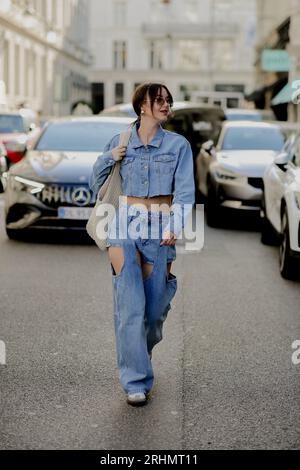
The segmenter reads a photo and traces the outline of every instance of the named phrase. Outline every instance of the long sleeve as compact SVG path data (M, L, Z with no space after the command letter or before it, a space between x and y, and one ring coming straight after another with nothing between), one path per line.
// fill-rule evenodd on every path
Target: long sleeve
M170 221L166 229L172 231L178 238L193 207L195 200L195 185L194 180L193 157L191 147L186 138L184 144L181 148L179 158L175 172L173 188L173 197L170 215Z
M119 135L115 135L111 140L105 147L103 151L103 154L99 156L93 166L92 172L89 179L89 186L93 193L97 194L100 188L103 184L109 175L113 165L116 163L112 156L111 150L118 145L119 139Z

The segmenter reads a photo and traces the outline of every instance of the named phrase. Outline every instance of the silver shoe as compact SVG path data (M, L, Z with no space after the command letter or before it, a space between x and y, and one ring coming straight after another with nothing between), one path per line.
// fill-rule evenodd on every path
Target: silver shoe
M127 403L133 406L143 406L147 401L146 394L143 392L136 392L134 393L128 393L127 396Z

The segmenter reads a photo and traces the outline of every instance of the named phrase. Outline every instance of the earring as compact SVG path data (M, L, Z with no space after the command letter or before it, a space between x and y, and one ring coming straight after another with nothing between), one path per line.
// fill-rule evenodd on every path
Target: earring
M141 114L144 114L145 113L144 110L141 110Z

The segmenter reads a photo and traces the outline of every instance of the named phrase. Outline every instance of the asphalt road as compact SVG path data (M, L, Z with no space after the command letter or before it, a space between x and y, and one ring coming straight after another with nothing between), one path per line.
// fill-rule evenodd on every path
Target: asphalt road
M136 409L127 405L117 377L112 318L112 291L110 271L106 256L89 244L57 242L30 243L9 241L5 235L0 201L0 339L6 343L7 366L0 365L0 449L255 449L300 449L300 365L292 365L292 342L300 337L300 283L285 281L279 276L277 248L262 246L253 220L237 228L231 221L222 229L205 228L205 246L198 254L179 254L172 270L178 276L178 290L165 326L165 338L154 352L155 384L150 402L146 407Z

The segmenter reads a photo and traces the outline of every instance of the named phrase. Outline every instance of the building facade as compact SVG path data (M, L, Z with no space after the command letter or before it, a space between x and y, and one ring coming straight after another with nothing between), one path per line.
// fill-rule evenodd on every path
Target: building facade
M256 67L256 84L257 90L251 95L255 100L258 107L264 108L268 108L272 107L277 118L281 120L300 121L300 112L298 103L292 103L293 87L293 83L300 79L300 4L299 0L287 0L283 2L280 0L257 0L257 44ZM274 63L265 64L263 60L263 55L265 50L274 52ZM285 55L281 55L283 51Z
M300 53L300 4L298 0L291 0L291 15L290 38L290 42L287 49L290 59L290 63L289 82L292 86L292 98L288 104L288 117L290 121L296 122L300 122ZM298 98L293 99L293 95L297 91Z
M2 109L14 110L23 103L36 111L40 111L44 115L61 115L70 114L71 107L77 100L85 100L90 101L90 87L88 79L88 71L92 58L90 54L88 45L89 13L89 0L1 0L0 5L0 105Z
M198 91L251 91L254 81L253 69L255 33L256 5L254 0L113 0L91 0L91 20L90 39L91 51L95 59L90 74L92 86L93 102L98 110L117 103L130 101L134 89L137 84L147 81L161 81L167 83L176 100L190 97Z

